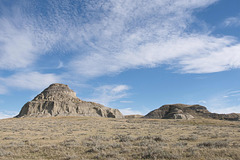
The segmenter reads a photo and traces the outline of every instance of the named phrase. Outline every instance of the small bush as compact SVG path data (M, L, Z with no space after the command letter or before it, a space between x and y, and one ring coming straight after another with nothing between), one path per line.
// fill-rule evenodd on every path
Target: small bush
M144 149L144 151L141 155L141 158L144 159L156 159L154 160L159 159L178 159L178 156L172 153L167 150L165 150L161 148L151 147L146 148L148 149Z
M125 142L134 141L134 138L130 137L132 136L124 135L117 135L115 138L115 140L119 140L119 142Z
M204 147L215 148L219 148L228 147L229 143L226 141L216 141L214 142L206 142L200 143L196 146L200 147Z
M197 135L190 135L186 136L180 136L179 140L193 141L195 141L199 138L198 137Z

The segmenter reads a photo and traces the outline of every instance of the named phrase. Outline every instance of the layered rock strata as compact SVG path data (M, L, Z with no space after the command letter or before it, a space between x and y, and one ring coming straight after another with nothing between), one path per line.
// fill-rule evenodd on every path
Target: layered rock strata
M97 103L84 101L80 100L76 95L77 94L66 85L57 83L51 85L34 98L32 101L26 103L22 108L20 112L16 117L39 117L62 116L82 116L97 117L120 118L124 118L124 117L121 112L117 109L109 108Z
M150 112L146 115L145 114L144 118L163 119L184 119L203 118L208 118L224 120L239 121L240 119L240 115L238 114L233 113L231 114L221 114L213 113L209 112L205 106L197 105L176 104L175 104L172 104L168 105L164 105L161 107Z

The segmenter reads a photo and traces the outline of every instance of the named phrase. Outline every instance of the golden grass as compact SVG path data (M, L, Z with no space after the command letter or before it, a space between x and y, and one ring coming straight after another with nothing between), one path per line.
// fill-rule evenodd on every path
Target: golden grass
M163 159L202 160L206 159L213 160L240 160L240 122L235 122L205 119L182 120L142 119L115 119L99 118L77 117L55 117L53 118L28 118L8 119L0 120L0 159L6 160L9 159L40 159L44 160L51 159L63 160L94 159L116 159L120 160L143 159Z

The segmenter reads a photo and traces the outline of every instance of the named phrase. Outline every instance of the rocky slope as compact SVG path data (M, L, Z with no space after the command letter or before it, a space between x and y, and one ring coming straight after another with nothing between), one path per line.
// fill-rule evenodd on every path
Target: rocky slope
M238 114L233 113L231 114L222 114L212 113L208 111L206 107L199 105L195 105L177 104L171 104L169 105L164 105L161 107L148 113L148 114L144 116L144 118L163 119L187 119L198 118L202 117L205 118L209 118L225 120L237 121L240 120L240 115Z
M88 102L80 100L76 95L77 94L66 85L57 83L51 85L38 95L31 101L26 103L22 108L20 112L16 117L39 117L62 116L82 116L99 117L120 118L124 118L124 117L120 111L116 109L109 108L97 103L92 102Z

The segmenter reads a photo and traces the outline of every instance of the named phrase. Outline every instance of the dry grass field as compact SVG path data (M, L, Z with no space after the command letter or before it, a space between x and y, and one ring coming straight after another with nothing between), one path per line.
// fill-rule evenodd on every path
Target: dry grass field
M127 160L136 159L156 159L205 160L240 160L240 122L235 122L203 119L187 120L161 120L139 119L117 119L97 118L75 117L57 117L53 118L30 118L8 119L0 120L0 159L4 160L11 159L45 159L43 160L52 159L60 160L97 159Z

